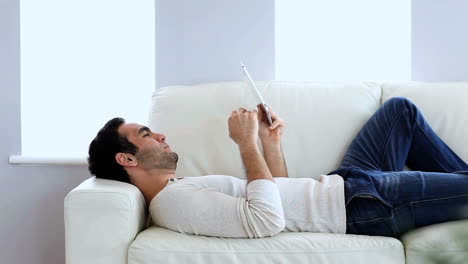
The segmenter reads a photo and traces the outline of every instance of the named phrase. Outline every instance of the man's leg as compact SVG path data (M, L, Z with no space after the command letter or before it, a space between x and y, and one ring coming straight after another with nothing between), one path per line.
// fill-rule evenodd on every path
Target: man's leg
M463 219L468 219L468 172L446 173L414 171L385 172L377 171L363 171L375 175L377 190L382 197L393 206L388 206L378 200L359 197L352 199L346 208L347 212L347 234L376 235L398 237L413 229L433 224Z
M403 97L395 97L386 101L371 117L361 129L350 145L340 165L340 168L357 167L365 170L398 171L402 170L405 164L412 170L419 171L444 172L468 171L468 165L459 157L439 138L426 121L417 107L409 100Z
M339 173L346 179L345 188L348 233L393 236L397 236L411 229L430 224L460 219L465 219L459 214L460 208L467 205L468 185L468 165L460 158L437 136L424 119L417 107L406 98L397 97L389 100L382 105L367 122L359 132L348 149L339 168L329 174ZM406 163L414 171L408 172L401 171Z

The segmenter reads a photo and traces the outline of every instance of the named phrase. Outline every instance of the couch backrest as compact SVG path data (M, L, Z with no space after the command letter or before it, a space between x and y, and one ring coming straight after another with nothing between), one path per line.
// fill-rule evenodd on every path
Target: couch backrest
M403 96L409 99L420 109L422 114L433 129L448 146L466 162L468 162L468 82L409 82L405 83L385 83L381 85L382 91L382 102L383 102L394 96Z
M271 81L256 83L265 100L286 123L282 143L283 152L290 177L311 177L316 178L333 170L338 166L348 146L361 127L380 105L381 90L378 83L334 84ZM244 82L226 82L184 86L172 86L160 88L154 92L152 107L149 119L149 126L152 130L166 135L168 144L179 156L177 175L183 177L220 174L246 178L237 145L229 138L227 120L232 111L242 107L251 110L256 109L256 100L249 88Z

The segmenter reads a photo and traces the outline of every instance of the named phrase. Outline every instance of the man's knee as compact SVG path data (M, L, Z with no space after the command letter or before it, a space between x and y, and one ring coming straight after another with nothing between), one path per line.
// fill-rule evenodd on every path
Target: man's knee
M408 99L408 98L401 96L396 96L398 97L393 97L387 100L384 104L387 104L392 106L398 109L405 108L410 108L414 106L413 102Z

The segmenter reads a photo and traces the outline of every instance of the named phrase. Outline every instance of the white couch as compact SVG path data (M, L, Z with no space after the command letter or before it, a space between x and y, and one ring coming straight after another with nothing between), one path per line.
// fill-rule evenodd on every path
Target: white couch
M370 236L317 233L281 233L273 237L258 239L232 239L186 235L151 225L143 197L137 188L129 184L93 178L85 181L69 193L65 199L65 218L66 260L68 264L179 263L403 263L429 263L427 256L442 255L455 260L468 261L467 247L463 249L461 243L455 242L446 230L468 230L468 221L460 221L430 226L408 233L401 241L393 238ZM468 162L468 83L357 83L353 84L292 82L271 81L257 83L267 102L286 122L282 143L282 147L290 177L317 177L333 170L338 166L348 146L361 127L383 102L394 96L404 96L413 101L420 109L432 127L450 147ZM155 91L148 126L153 130L165 134L172 150L179 154L177 175L185 177L215 174L223 174L245 178L240 155L236 145L228 136L227 119L232 110L240 107L255 109L256 103L250 89L242 82L229 82L184 86L165 87Z

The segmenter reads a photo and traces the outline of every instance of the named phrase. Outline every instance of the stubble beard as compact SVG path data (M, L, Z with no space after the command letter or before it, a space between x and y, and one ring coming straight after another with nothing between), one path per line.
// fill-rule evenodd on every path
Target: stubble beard
M177 167L178 158L178 154L174 152L168 152L162 151L158 149L150 149L146 150L140 150L134 155L137 159L139 164L142 168L149 169L171 169L175 170Z

